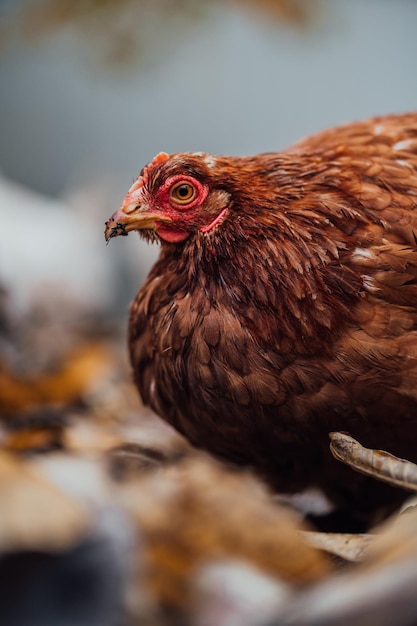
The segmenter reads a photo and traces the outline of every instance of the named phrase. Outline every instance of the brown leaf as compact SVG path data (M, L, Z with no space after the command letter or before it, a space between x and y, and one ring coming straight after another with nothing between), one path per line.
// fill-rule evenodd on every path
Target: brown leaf
M5 451L14 452L50 450L62 447L62 428L52 426L46 427L29 427L22 430L12 431L5 433L2 443L2 447Z
M64 360L56 372L46 375L22 379L4 367L0 369L0 411L6 414L11 414L21 411L34 409L39 406L52 405L56 406L69 405L79 400L97 378L101 375L109 362L109 354L105 346L99 343L90 343L76 348Z
M175 465L159 469L136 481L120 486L123 503L136 519L142 542L145 564L148 575L146 582L152 594L163 604L176 607L184 606L189 600L196 569L211 561L221 559L237 559L248 563L264 572L292 585L300 586L320 580L332 571L330 563L321 552L314 549L301 539L298 530L302 527L299 517L288 509L277 505L260 483L247 473L230 471L208 458L194 455Z
M357 471L393 485L412 491L417 491L417 465L404 459L401 459L381 450L374 450L363 447L354 439L345 433L339 432L333 432L329 434L331 442L330 447L332 453L335 458L345 463Z

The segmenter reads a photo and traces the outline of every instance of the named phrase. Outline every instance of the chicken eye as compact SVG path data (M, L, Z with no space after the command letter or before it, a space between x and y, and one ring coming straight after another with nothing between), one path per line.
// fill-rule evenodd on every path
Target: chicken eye
M194 199L196 193L196 189L191 183L187 182L179 182L172 187L170 194L171 199L178 204L187 204Z

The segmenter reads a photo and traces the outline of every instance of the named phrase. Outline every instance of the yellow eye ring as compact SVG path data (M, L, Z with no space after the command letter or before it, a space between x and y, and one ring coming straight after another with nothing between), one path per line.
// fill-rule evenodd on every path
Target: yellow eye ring
M190 182L186 181L180 181L173 186L170 192L170 196L173 202L184 205L190 203L194 198L196 194L196 190L194 186Z

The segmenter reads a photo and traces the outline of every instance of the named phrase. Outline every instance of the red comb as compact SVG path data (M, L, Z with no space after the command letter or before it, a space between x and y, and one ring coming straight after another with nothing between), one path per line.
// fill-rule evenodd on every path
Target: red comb
M159 152L153 159L143 170L142 179L143 177L143 184L147 185L148 181L148 171L154 167L163 163L169 158L168 154L164 152Z
M164 152L160 152L155 156L151 162L148 167L152 167L163 163L170 158L168 154Z
M153 168L154 166L159 165L169 159L169 155L164 152L159 152L148 165L143 168L142 175L137 178L133 183L131 187L128 192L128 195L133 192L138 190L145 185L147 185L149 176L148 174L149 170Z

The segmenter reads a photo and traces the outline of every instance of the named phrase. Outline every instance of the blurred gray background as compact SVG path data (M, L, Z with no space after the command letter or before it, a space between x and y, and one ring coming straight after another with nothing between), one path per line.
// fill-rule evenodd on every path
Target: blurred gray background
M1 28L4 41L0 51L0 171L6 192L1 195L0 278L21 306L40 293L70 293L94 306L124 311L158 251L133 236L104 245L103 226L140 170L159 151L202 151L227 154L246 154L280 149L309 133L344 121L417 108L417 3L413 0L305 0L310 16L292 23L270 10L274 2L223 2L187 3L159 2L162 15L146 10L147 2L121 2L119 13L114 8L111 19L92 14L87 20L47 28L36 36L17 20L16 2L3 2Z

